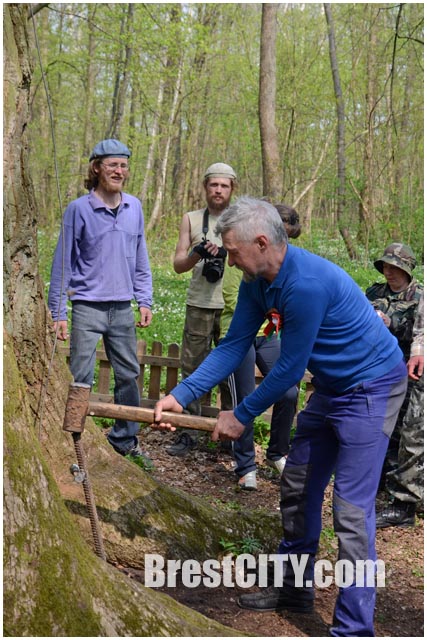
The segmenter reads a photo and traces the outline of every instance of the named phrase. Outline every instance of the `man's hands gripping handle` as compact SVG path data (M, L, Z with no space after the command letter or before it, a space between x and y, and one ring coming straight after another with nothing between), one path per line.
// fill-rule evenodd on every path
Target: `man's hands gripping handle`
M233 411L222 411L219 414L212 432L211 440L216 441L221 440L237 440L242 434L244 430L245 426L235 418ZM170 422L167 422L161 418L163 412L168 412L183 413L183 407L178 402L173 395L169 394L156 403L154 411L154 421L153 428L175 431L176 427ZM194 428L198 428L196 425L197 419L212 423L214 421L204 418L200 419L198 416L185 416L190 421L194 420L195 423ZM205 430L211 430L210 428Z

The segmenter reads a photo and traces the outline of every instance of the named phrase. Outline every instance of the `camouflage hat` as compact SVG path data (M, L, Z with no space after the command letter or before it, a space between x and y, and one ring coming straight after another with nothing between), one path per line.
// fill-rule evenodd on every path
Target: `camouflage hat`
M383 264L385 263L393 265L399 268L405 272L412 278L412 272L416 265L416 258L411 248L407 245L395 242L387 246L382 257L374 261L375 268L381 273L383 273Z

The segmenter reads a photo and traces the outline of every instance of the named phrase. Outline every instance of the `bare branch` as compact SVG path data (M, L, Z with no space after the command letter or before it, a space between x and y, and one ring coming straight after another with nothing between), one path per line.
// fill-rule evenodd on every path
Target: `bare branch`
M29 20L44 8L49 6L49 3L38 3L36 4L30 4L30 7L27 14L27 19Z

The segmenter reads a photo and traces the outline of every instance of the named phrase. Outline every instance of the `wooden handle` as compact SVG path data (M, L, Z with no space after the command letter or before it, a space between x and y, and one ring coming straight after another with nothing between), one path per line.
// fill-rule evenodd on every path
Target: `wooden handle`
M87 415L91 416L129 420L151 424L154 423L154 410L147 408L137 407L90 401ZM167 422L176 427L183 427L198 430L213 431L216 423L216 419L199 416L169 412L162 412L162 421Z

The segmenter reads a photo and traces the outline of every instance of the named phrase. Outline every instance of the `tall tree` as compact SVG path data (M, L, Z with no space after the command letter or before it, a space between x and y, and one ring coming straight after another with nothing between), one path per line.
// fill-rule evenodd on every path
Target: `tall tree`
M110 126L106 137L119 139L121 136L121 132L125 107L125 103L129 79L129 68L132 55L132 46L131 41L135 8L134 3L129 3L125 14L126 5L124 5L123 10L121 33L120 42L124 42L123 52L119 52L119 62L117 66L115 83L114 87L112 108Z
M341 83L338 65L334 25L330 3L325 3L324 6L328 30L329 50L332 75L336 102L337 126L337 175L338 179L337 194L337 220L340 233L345 243L350 259L357 259L357 253L354 247L348 228L344 222L344 216L346 200L346 163L345 140L345 105L341 87Z
M263 187L264 195L274 199L280 199L282 191L278 137L276 125L276 47L277 25L277 15L279 7L278 3L263 3L262 8L261 42L260 47L259 92L259 116L262 156L263 178Z
M337 149L328 143L331 127L338 125L323 4L276 3L272 8L276 20L271 24L277 39L267 37L262 46L276 54L271 78L260 76L261 31L268 33L269 4L196 3L185 5L134 3L132 20L127 3L96 3L72 3L46 6L35 15L43 66L51 95L59 156L61 193L78 194L88 150L109 131L114 87L123 89L120 100L120 134L132 147L132 171L127 188L134 194L144 193L144 208L148 223L160 189L152 225L161 231L152 235L157 238L170 227L170 217L180 216L183 209L200 206L203 196L200 186L204 168L217 159L227 160L238 172L240 191L261 195L274 192L295 203L303 220L312 220L313 232L334 236L339 232L336 222ZM418 3L370 5L332 4L341 89L345 103L345 165L347 190L341 230L355 238L365 223L365 214L372 218L367 247L369 251L392 233L396 222L411 233L418 252L422 251L422 239L414 233L422 223L423 141L423 6ZM46 213L44 223L52 236L58 217L50 149L43 86L39 84L33 100L34 123L31 127L31 161L38 206ZM267 154L261 141L260 91L262 78L271 94L265 105L270 114L263 119L277 141L276 151ZM280 179L275 187L266 186L265 164L278 159ZM180 88L174 121L169 124L181 61ZM88 69L88 45L93 46ZM173 12L180 13L180 20L172 20ZM35 85L40 73L36 68Z

